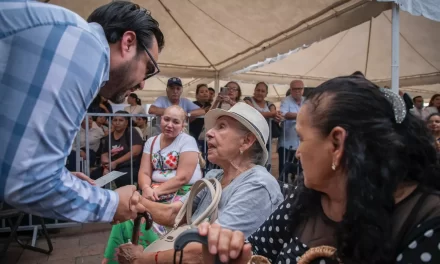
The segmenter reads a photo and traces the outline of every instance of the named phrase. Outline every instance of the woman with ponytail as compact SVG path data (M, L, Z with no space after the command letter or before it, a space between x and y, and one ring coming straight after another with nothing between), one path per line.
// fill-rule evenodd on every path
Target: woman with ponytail
M136 93L131 93L127 98L127 103L131 105L126 107L123 110L131 114L146 114L145 110L142 106L141 104L141 100L137 95Z

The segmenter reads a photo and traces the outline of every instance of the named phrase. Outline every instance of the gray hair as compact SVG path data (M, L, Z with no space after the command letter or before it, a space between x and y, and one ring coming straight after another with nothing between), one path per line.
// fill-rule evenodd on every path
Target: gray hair
M262 164L263 162L264 156L263 154L264 152L258 140L256 140L253 144L247 151L248 152L252 163L255 164ZM239 130L245 134L250 133L252 133L249 129L239 122L237 120ZM257 137L256 134L255 137Z

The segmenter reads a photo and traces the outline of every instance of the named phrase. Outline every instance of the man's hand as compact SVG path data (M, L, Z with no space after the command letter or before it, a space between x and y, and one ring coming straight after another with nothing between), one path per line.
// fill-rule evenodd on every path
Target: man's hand
M116 249L116 255L119 263L124 264L134 264L139 263L141 255L142 255L143 251L143 247L140 245L135 245L131 243L125 243L127 244L123 244Z
M141 195L136 190L136 186L132 185L128 185L119 188L115 190L119 197L119 203L112 223L118 223L123 222L130 219L135 219L138 213L142 213L146 211L146 208L140 203Z
M86 181L90 184L95 186L96 184L94 180L93 180L89 177L83 173L79 172L72 172L73 175L84 181Z

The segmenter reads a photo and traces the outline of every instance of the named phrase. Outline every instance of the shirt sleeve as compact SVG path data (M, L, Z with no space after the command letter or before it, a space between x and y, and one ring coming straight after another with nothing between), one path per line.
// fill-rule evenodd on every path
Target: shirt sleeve
M256 255L260 255L264 256L274 263L281 249L289 244L292 237L291 233L287 231L287 227L292 224L289 221L289 211L292 203L293 195L291 195L282 203L278 207L248 239L248 241L252 244L253 254Z
M196 140L193 137L186 134L183 134L183 138L180 141L180 153L187 152L199 152L199 148L198 148Z
M159 97L158 97L152 105L153 105L160 108L165 108L164 105L164 98L165 97L161 96Z
M280 107L280 111L283 115L289 112L289 107L288 102L286 97L281 103Z
M152 153L150 153L152 142L156 136L153 137L150 137L146 142L144 146L143 153L150 154ZM154 146L153 149L154 151Z
M109 222L113 219L119 200L118 196L115 192L92 186L72 175L64 166L75 136L89 104L97 94L102 83L106 80L109 67L109 55L104 45L96 36L85 30L76 26L54 25L45 25L26 29L6 38L0 39L0 45L8 47L8 43L15 43L21 39L26 40L26 45L14 45L0 51L0 57L12 56L0 70L0 76L17 76L7 81L12 83L2 82L0 90L9 92L3 94L0 118L2 126L0 137L3 141L0 147L0 165L2 172L0 179L0 193L8 204L25 212L48 218L79 222ZM26 75L22 70L19 64L26 65ZM16 78L26 78L21 80Z

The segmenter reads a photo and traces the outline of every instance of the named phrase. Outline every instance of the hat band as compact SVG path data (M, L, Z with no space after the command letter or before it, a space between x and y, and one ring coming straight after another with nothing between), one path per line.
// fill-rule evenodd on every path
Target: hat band
M238 116L242 118L253 127L256 131L259 137L262 139L264 143L266 143L263 136L262 135L261 131L251 122L245 117L237 113L233 112L232 112L233 114Z

